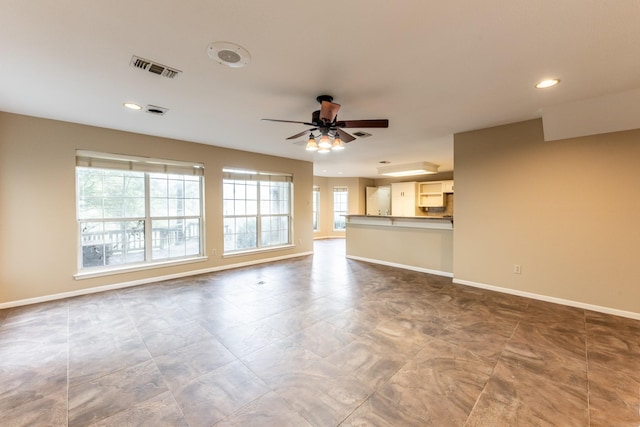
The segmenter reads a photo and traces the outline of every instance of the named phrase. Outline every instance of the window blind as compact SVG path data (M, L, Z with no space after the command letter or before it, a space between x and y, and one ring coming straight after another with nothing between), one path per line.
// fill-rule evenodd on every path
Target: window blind
M233 180L261 181L282 182L292 182L294 177L290 174L278 173L262 172L246 170L229 169L225 168L223 171L223 178Z
M76 166L97 168L104 169L112 169L136 171L144 172L202 176L204 175L204 164L202 163L181 161L162 159L96 152L83 150L76 150Z

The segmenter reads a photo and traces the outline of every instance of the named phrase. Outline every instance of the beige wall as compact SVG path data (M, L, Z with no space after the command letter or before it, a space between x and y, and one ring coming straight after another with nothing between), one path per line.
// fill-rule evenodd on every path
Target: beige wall
M332 230L332 187L349 187L349 214L365 213L365 186L389 184L387 180L313 177L311 163L186 142L5 113L0 113L0 304L102 286L310 252L313 237L342 237ZM455 135L456 197L454 240L454 277L458 280L640 314L640 271L637 267L637 245L640 240L640 205L639 130L548 142L543 141L540 119ZM209 259L203 262L75 281L77 241L75 210L74 166L76 148L189 161L205 162L206 246ZM222 259L221 169L225 166L294 173L295 249ZM311 190L313 183L321 188L321 231L314 236L311 230ZM522 274L513 274L514 263L522 266Z
M454 277L458 280L499 287L618 310L640 313L640 273L638 253L640 238L640 130L622 132L548 142L544 142L541 119L455 135L455 186ZM514 264L521 264L522 274L513 274Z
M315 238L340 237L345 237L345 231L333 231L333 187L348 187L348 214L365 214L366 192L366 187L374 185L373 179L361 178L344 178L322 177L314 176L314 185L320 187L320 218L319 222L320 228L314 235Z
M313 251L311 188L313 183L312 163L257 154L193 143L5 113L0 113L0 303L22 300L95 287L255 261L262 259L296 255ZM178 160L203 162L205 166L205 208L207 261L184 265L78 280L73 279L77 266L77 224L75 218L75 149L80 149ZM294 177L294 248L253 255L222 258L223 241L222 232L222 168L227 166L278 172L292 173ZM215 248L217 256L212 255Z
M421 228L356 224L349 223L347 227L346 252L347 256L356 257L371 261L376 261L389 265L393 265L430 273L451 276L453 271L453 234L451 229Z

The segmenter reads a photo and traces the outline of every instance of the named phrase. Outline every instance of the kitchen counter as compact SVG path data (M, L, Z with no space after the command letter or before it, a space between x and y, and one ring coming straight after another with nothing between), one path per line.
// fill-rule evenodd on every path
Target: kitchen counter
M431 216L409 217L378 215L347 215L347 224L363 224L378 225L397 226L415 228L428 228L449 229L453 228L453 216Z
M453 277L453 217L413 217L358 215L346 215L346 254L347 258L370 262L450 277Z

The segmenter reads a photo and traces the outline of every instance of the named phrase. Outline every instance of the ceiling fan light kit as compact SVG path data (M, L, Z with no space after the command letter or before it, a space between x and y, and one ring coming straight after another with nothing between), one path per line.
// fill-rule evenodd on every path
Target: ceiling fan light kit
M428 162L417 162L415 163L396 165L391 165L378 167L378 173L381 175L396 177L411 176L415 175L432 174L437 173L439 166Z
M336 151L343 150L345 147L342 141L339 136L336 136L332 143L326 141L330 141L328 137L324 140L323 139L324 136L320 138L321 143L317 143L313 134L311 134L309 139L305 147L306 151L316 151L320 153L327 153L331 151Z
M286 140L295 139L309 132L310 134L309 139L305 147L306 151L317 151L320 153L326 153L330 151L338 151L345 148L345 143L349 143L357 138L343 130L343 128L388 128L389 123L388 119L357 120L337 120L337 114L340 108L340 104L333 103L333 97L329 95L321 95L316 97L316 101L321 104L321 109L313 112L311 121L307 122L275 119L261 119L267 121L302 124L312 128L298 133L287 138ZM314 131L319 131L321 135L318 142L315 141Z

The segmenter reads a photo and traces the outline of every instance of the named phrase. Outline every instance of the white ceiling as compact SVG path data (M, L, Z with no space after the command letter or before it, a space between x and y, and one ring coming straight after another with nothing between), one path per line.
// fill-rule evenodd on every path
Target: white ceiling
M474 0L458 1L326 0L316 3L293 0L248 1L70 0L0 0L0 110L312 161L315 175L376 177L381 159L397 164L424 161L440 165L441 172L453 170L453 133L540 117L543 108L640 88L640 0ZM285 138L305 129L304 125L264 122L261 118L310 121L319 94L330 94L342 107L337 118L344 120L389 118L389 129L363 129L374 136L350 142L345 151L326 154L310 153ZM245 47L252 56L249 66L235 69L218 64L206 55L209 42L230 41ZM128 66L133 54L183 71L172 81ZM125 101L168 107L170 111L163 117L124 109ZM561 85L544 91L533 88L538 79L560 77Z

